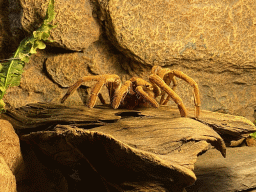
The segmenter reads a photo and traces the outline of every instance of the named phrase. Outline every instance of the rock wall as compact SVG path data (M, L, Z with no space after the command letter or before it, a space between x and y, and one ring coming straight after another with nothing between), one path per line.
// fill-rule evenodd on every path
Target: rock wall
M253 121L255 120L256 100L256 19L256 5L254 0L244 1L240 0L224 1L192 0L179 2L171 0L160 1L138 0L127 1L115 0L72 0L72 3L62 0L55 0L57 28L52 31L51 39L56 41L49 45L45 51L40 52L31 59L30 63L26 66L20 87L11 88L4 99L9 105L17 107L36 101L51 102L58 102L65 93L67 87L74 83L77 79L85 75L95 75L109 73L119 74L123 82L133 76L139 76L147 79L152 65L160 65L172 69L181 70L195 80L199 85L202 103L202 109L227 113L244 116ZM47 0L11 0L9 4L9 14L1 15L0 21L7 20L3 30L12 32L10 39L17 39L17 34L28 33L34 30L39 26L46 13ZM193 107L193 95L192 88L183 81L179 79L177 91L187 107ZM70 104L79 105L86 101L92 83L88 83L82 87L66 102ZM0 40L0 45L7 41L3 34ZM107 98L107 92L103 89L103 96Z

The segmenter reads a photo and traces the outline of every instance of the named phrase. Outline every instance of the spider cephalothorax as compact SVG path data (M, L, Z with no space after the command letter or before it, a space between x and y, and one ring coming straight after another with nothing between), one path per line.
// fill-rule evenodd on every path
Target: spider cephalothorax
M131 109L138 106L144 106L149 104L154 107L158 108L160 103L160 105L165 105L171 98L178 106L180 113L182 117L187 117L187 111L180 97L174 91L177 85L175 78L175 76L182 79L191 85L194 89L194 100L196 109L195 110L195 117L198 118L200 113L200 98L198 86L196 82L181 71L166 69L164 69L159 66L154 66L152 69L152 73L149 77L150 83L142 79L143 78L134 77L127 81L122 85L119 76L114 74L99 75L93 76L86 76L78 80L75 84L70 87L65 95L61 100L62 104L83 82L92 81L97 81L96 85L92 89L91 94L89 98L88 104L87 104L89 108L93 108L96 102L98 96L103 104L105 102L100 93L101 88L105 85L108 88L111 106L115 109L121 106L126 108ZM158 103L155 98L161 95L160 102L158 105ZM169 85L172 81L174 83L171 89ZM165 96L167 93L167 97Z

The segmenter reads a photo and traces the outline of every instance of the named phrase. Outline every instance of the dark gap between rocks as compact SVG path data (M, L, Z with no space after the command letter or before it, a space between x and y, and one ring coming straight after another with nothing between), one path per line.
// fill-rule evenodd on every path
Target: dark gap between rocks
M75 51L67 49L66 49L59 47L55 47L48 45L47 44L47 48L45 50L46 53L51 54L58 54L71 53L78 52L80 51Z
M129 111L125 112L119 112L114 114L117 116L121 116L121 119L135 117L143 117L146 115L142 115L141 112L137 111Z
M246 190L239 191L242 192L255 192L256 191L256 187L255 188L251 188Z

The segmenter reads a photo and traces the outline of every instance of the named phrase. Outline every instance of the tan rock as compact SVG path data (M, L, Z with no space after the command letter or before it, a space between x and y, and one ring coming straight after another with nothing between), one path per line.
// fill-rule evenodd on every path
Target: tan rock
M7 164L2 156L0 155L0 186L0 191L5 192L16 192L16 182L15 177Z
M53 45L72 50L80 51L85 48L89 46L94 41L98 40L100 33L100 28L92 14L92 9L89 1L77 0L65 1L67 0L55 0L55 7L56 17L54 21L57 25L57 28L53 29L51 33L51 38L55 41ZM42 21L46 14L46 10L48 5L49 0L22 0L21 4L23 8L23 13L21 21L23 28L27 31L31 32L36 29L41 25Z
M201 60L208 60L210 59L217 60L221 59L222 62L238 64L245 61L250 62L255 62L256 42L256 35L255 31L256 27L256 11L255 13L256 5L254 0L246 1L210 1L206 0L200 1L196 0L192 1L176 1L172 0L164 1L158 0L154 1L146 0L137 0L129 1L111 0L109 1L99 0L103 11L102 20L106 21L107 34L114 44L121 50L128 54L135 59L151 65L155 64L159 64L163 65L167 63L174 62L178 59Z
M112 45L110 41L105 39L106 38L100 38L100 40L96 42L91 45L86 49L83 50L84 54L84 58L86 58L90 59L93 63L93 65L90 65L90 70L92 74L117 74L123 79L121 80L125 80L130 77L126 77L127 73L124 69L123 66L132 64L131 63L130 59L121 53Z
M119 125L115 125L111 124L93 129L93 131L82 129L67 125L57 125L53 131L40 131L22 136L22 140L37 146L40 151L63 166L68 173L70 168L77 175L76 182L83 188L89 191L103 191L107 190L112 191L165 191L182 192L183 188L193 184L196 178L192 171L198 154L209 149L210 143L219 148L220 152L225 156L225 145L223 141L217 133L207 126L188 118L165 119L161 122L152 120L152 118L142 120L143 122L139 125L136 118L132 118L120 119ZM176 131L184 134L176 134ZM88 176L83 176L85 172ZM50 141L54 141L53 145Z
M12 126L8 121L0 119L0 155L8 166L13 175L15 175L17 181L21 180L24 175L25 166L24 165L23 158L21 152L20 146L19 139L14 130Z
M76 53L69 53L53 56L47 59L46 64L46 69L53 81L62 87L66 87L65 88L69 87L75 83L78 79L84 77L82 76L92 75L88 70L88 66L93 62L89 59L85 59L84 54L79 52L74 52Z
M195 164L195 172L197 176L197 180L193 186L186 188L187 192L203 192L207 191L216 192L239 191L247 191L254 192L256 185L255 179L256 167L255 157L254 155L256 151L256 147L236 147L234 148L227 148L227 158L223 159L217 150L213 149L208 151L201 156L199 156L197 161Z

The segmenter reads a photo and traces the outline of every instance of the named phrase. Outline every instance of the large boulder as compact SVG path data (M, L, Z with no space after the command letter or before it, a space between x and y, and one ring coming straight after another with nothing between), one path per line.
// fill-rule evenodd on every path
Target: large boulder
M51 39L55 41L53 44L56 46L71 50L77 51L81 51L95 41L97 41L100 35L100 27L95 19L96 16L93 13L92 6L90 5L90 1L78 0L67 1L65 0L55 0L55 5L56 17L54 21L57 25L57 28L53 29L51 33ZM21 0L22 12L21 25L26 31L31 32L37 29L41 24L46 14L46 10L48 5L49 0Z
M118 48L134 59L151 65L158 64L163 65L175 62L179 59L190 60L194 61L197 60L205 62L211 59L216 61L220 60L224 63L231 63L238 65L242 62L255 62L256 42L255 24L256 24L255 16L256 16L255 10L256 6L254 0L246 1L232 2L219 0L211 2L204 0L199 2L195 1L164 1L158 0L154 1L144 0L134 0L130 1L114 0L107 1L103 0L97 0L101 6L102 15L101 19L105 21L107 35Z
M16 182L22 181L26 176L25 175L25 166L21 152L19 139L12 126L8 121L1 119L0 120L0 182L0 191L7 192L16 192Z
M15 177L9 167L1 155L0 157L0 187L0 191L7 192L16 192L16 181Z
M238 148L227 148L227 158L223 159L216 149L211 150L207 151L204 155L200 156L195 164L195 172L197 176L197 181L191 187L187 188L187 192L203 192L207 191L216 192L239 191L255 191L256 185L255 179L256 175L256 161L255 157L256 149L255 147L242 147Z
M24 177L24 172L25 168L23 158L21 152L19 139L13 128L13 127L8 121L1 119L0 120L0 156L5 162L8 166L11 172L16 176L16 180L19 181Z

